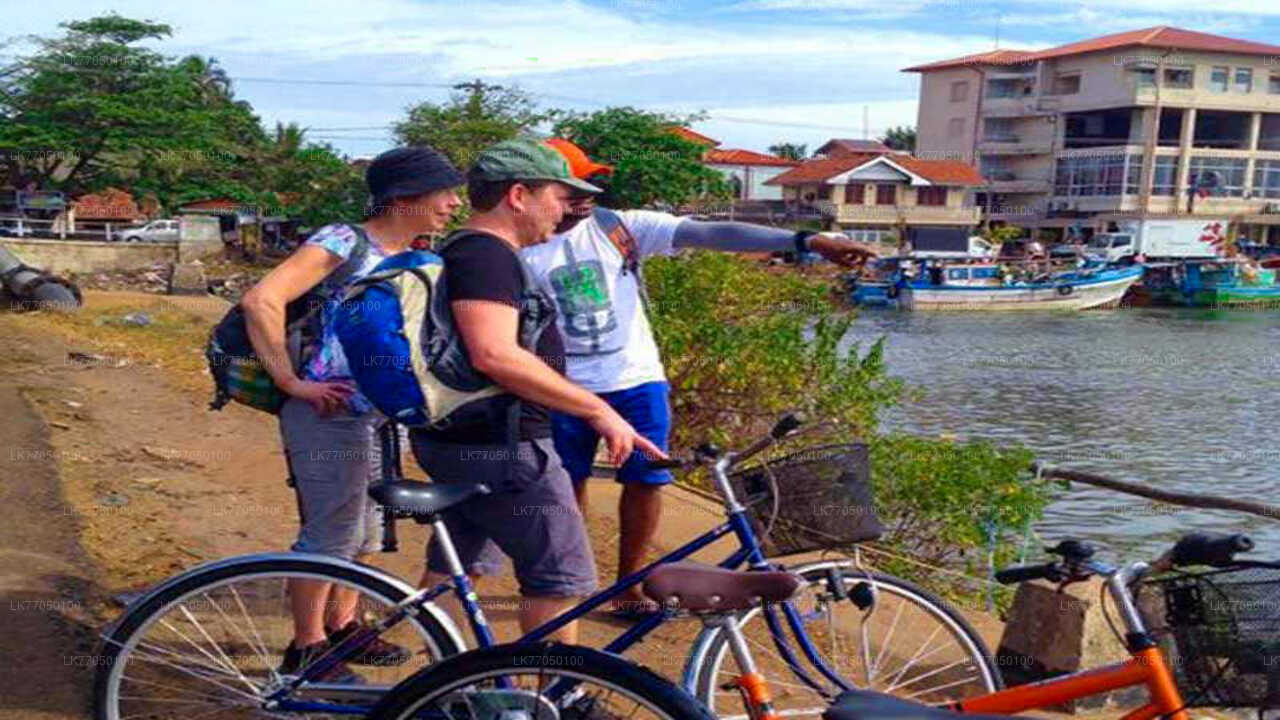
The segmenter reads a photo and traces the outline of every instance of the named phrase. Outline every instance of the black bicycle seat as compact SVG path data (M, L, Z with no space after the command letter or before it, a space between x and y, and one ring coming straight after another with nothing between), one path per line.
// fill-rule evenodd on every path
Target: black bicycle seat
M1007 720L1007 716L959 714L949 709L926 705L913 701L877 692L865 690L850 690L839 695L834 702L823 714L824 720Z
M401 480L391 483L382 483L369 487L369 494L373 499L399 516L434 516L450 508L465 502L476 496L491 493L489 487L483 483L454 482L444 483L428 483L406 480Z

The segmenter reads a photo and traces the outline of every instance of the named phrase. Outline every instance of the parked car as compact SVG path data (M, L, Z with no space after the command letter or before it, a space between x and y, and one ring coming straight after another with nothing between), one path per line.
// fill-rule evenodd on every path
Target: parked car
M115 232L115 238L125 242L170 242L178 240L179 234L179 219L161 219L152 221L141 227L127 228Z

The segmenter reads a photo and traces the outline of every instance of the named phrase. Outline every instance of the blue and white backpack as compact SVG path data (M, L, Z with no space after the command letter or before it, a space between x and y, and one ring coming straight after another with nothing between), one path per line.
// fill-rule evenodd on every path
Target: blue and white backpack
M442 427L459 408L508 393L472 367L462 340L455 327L448 300L446 268L442 257L429 251L407 251L386 259L351 287L334 316L334 328L357 386L378 410L392 420L411 427ZM521 262L526 286L520 304L519 344L533 350L542 333L554 319L554 307L537 289ZM462 231L451 235L445 243L453 243L472 233Z

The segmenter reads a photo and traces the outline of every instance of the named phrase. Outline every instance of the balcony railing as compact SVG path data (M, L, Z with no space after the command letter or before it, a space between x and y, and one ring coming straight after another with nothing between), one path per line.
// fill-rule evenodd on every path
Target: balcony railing
M981 209L971 206L952 207L947 206L892 205L838 205L835 219L842 223L874 223L893 224L901 222L908 224L930 223L935 224L953 224L966 225L978 222Z

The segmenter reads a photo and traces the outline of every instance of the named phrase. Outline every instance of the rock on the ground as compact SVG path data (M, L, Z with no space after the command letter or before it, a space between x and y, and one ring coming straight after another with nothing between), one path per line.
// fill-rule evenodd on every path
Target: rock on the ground
M1056 585L1044 581L1024 582L1018 587L997 652L997 663L1007 685L1022 684L1128 659L1129 655L1111 630L1099 604L1101 580L1095 578L1084 582L1074 583L1059 591ZM1062 709L1069 711L1142 704L1145 690L1131 688L1078 701Z

